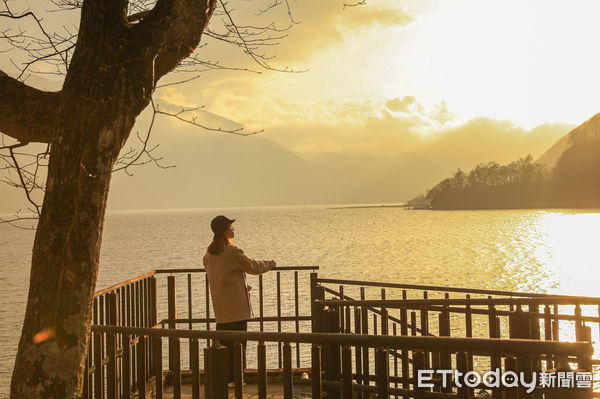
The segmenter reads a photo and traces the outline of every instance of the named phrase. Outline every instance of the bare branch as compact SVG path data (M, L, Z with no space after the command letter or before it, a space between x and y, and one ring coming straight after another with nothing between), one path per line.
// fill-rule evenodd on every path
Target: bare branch
M157 145L149 149L148 148L148 142L154 125L156 114L157 116L156 108L153 100L151 100L151 105L154 111L151 118L151 121L144 139L140 138L139 133L137 135L138 139L142 144L142 149L136 155L134 150L132 149L118 160L116 164L124 163L123 165L113 169L113 172L123 170L130 176L133 175L127 170L132 166L138 166L153 162L157 166L163 169L174 167L174 165L164 166L160 162L163 158L153 157L152 152L159 146ZM143 155L145 155L150 159L138 162Z
M259 55L254 52L255 48L252 47L252 43L247 40L233 20L230 11L226 7L223 0L218 0L221 6L223 11L227 17L229 24L225 24L231 32L235 32L236 36L239 40L241 45L244 49L244 52L248 55L259 65L263 68L269 70L282 72L295 73L306 72L304 71L297 71L287 67L283 69L273 67L266 62L267 58L263 55ZM266 41L269 42L272 38L267 38ZM265 39L261 40L264 44ZM221 37L222 41L225 38Z
M264 132L264 129L259 130L250 132L243 132L244 128L232 129L225 129L221 127L215 128L204 125L198 122L197 121L197 117L184 118L184 114L186 114L195 111L202 107L190 108L185 108L176 113L172 113L159 110L157 106L155 109L155 113L158 114L172 117L179 120L183 122L203 129L208 131L215 132L238 135L241 136L249 136Z
M366 5L366 0L361 0L354 3L344 3L343 5L343 9L347 8L348 7L352 7Z
M66 67L67 63L66 57L62 54L63 52L58 50L51 36L47 33L42 24L42 20L40 20L32 11L27 11L19 15L15 15L11 10L8 4L8 0L3 0L6 10L5 12L0 13L0 17L4 17L12 19L21 19L30 16L32 17L43 34L53 49L55 54L60 56ZM17 79L21 77L27 68L28 66L22 70L21 73Z
M36 225L39 218L34 216L24 216L20 215L21 209L16 214L16 215L9 219L7 219L0 217L0 224L7 224L11 226L19 229L28 230L36 230L35 224ZM26 221L31 221L32 223L28 228L20 224Z

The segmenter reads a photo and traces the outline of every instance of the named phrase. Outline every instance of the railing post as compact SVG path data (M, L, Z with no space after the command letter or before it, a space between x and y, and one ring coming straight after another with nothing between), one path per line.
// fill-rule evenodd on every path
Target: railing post
M409 360L408 349L403 347L401 350L401 367L402 385L403 389L409 389L410 385L409 380ZM408 312L406 307L400 307L400 336L408 336ZM403 396L403 399L408 399L408 396ZM405 294L406 290L402 293Z
M473 337L472 309L470 303L467 303L465 307L465 336L470 338ZM468 365L470 371L473 367L473 354L472 350L467 352L468 360ZM471 298L470 294L466 294L466 300ZM469 389L469 394L472 395L473 393L473 389Z
M146 377L144 364L145 358L145 336L138 336L137 349L137 382L138 398L146 398Z
M212 383L212 375L214 371L211 366L211 354L210 347L206 347L204 350L203 363L204 361L204 399L211 399L212 395L211 385Z
M544 340L548 341L552 340L552 327L551 310L549 305L544 306ZM551 358L552 353L547 353L546 356L547 356L546 365L546 369L550 369L554 368L554 364Z
M505 370L508 371L517 372L517 361L512 355L505 357ZM505 392L504 398L509 399L518 399L518 389L515 387L509 387ZM502 395L502 392L498 392L499 395ZM496 391L493 391L493 395Z
M156 278L153 276L149 278L150 300L149 299L150 310L150 318L151 326L155 326L158 322L157 317L158 319L157 300L157 283Z
M123 398L130 398L131 394L131 339L129 334L123 334L122 345L123 349L122 366L122 371L121 382L123 394Z
M243 395L243 383L244 379L243 358L243 346L241 342L235 341L233 345L233 364L234 386L234 395L235 399L242 399Z
M266 351L265 343L261 341L258 343L257 350L257 357L258 379L258 399L266 399L267 391Z
M117 360L116 356L117 342L117 335L113 333L106 334L106 343L108 359L107 370L107 399L114 399L118 398L117 371ZM113 292L107 293L107 325L117 326L117 316L118 312L117 305L117 294Z
M102 333L93 333L93 346L94 368L94 399L103 399L104 385L102 358Z
M158 314L157 289L157 285L156 278L153 276L148 279L149 291L149 310L150 324L153 328L157 323ZM153 350L150 350L150 359L149 370L154 370L155 354Z
M209 331L211 330L210 319L210 286L208 281L208 277L205 272L205 277L204 281L205 285L205 304L206 326L206 330ZM211 343L210 339L206 339L206 345L208 348L211 344Z
M362 375L362 358L361 354L362 348L358 343L355 347L355 358L356 380L357 384L361 384L363 382ZM359 307L354 307L354 334L361 334L362 329L361 322L361 313Z
M228 356L227 347L221 346L217 346L213 344L212 347L204 348L205 396L206 399L219 399L228 397L227 388L228 373L225 371L229 368L228 361ZM213 343L219 342L217 340L213 340Z
M200 399L200 387L199 352L199 343L197 338L193 338L189 340L190 348L190 368L192 375L192 399Z
M323 354L326 358L324 367L326 371L325 379L331 381L339 381L341 375L340 368L340 345L338 345L334 342L330 342L323 346ZM327 332L336 334L340 333L339 316L339 308L335 305L334 307L330 307L326 313L327 321ZM339 399L340 395L340 392L338 388L327 388L327 397L333 399Z
M324 300L324 289L317 284L317 273L310 273L310 280L311 308L312 332L322 332L323 314L323 307L315 303L316 300Z
M531 335L530 316L526 313L522 311L520 305L517 305L516 310L509 315L509 333L510 339L530 339ZM526 375L532 375L531 356L519 354L517 357L517 371ZM524 387L519 387L519 398L531 397L531 395L526 394Z
M292 355L290 342L285 342L283 345L283 383L284 399L293 399L293 387L292 364Z
M528 304L529 317L530 321L529 322L530 331L529 332L530 339L541 340L541 325L540 321L541 315L539 305L535 303ZM541 361L540 357L536 356L532 358L532 371L535 371L537 376L541 371Z
M172 375L174 399L181 399L181 357L180 338L173 338L173 353L174 367L172 371Z
M578 372L589 373L591 377L593 371L592 358L593 349L591 348L589 352L578 357ZM591 327L583 325L580 328L580 337L577 339L581 341L589 342L591 347L592 340L591 333ZM579 387L573 388L578 390L579 398L584 399L592 398L592 392L593 390L592 383L591 380L588 387L577 388Z
M441 313L439 313L439 331L440 337L450 337L451 332L450 323L450 315L449 310L447 305L444 305L442 309ZM440 352L440 369L447 370L452 369L451 355L449 351L445 350ZM452 386L441 387L441 391L447 393L452 393Z
M352 399L352 361L351 346L342 346L342 372L343 376L342 385L342 395L343 399Z
M363 385L368 386L370 385L370 354L368 346L364 345L361 350L362 354L362 377ZM368 310L366 306L361 306L361 320L362 334L369 334L368 315ZM364 399L369 399L369 392L363 390L362 397ZM361 299L364 299L364 290L361 286Z
M425 353L421 350L413 350L413 383L414 399L426 399L426 388L419 387L418 382L419 380L418 375L419 370L425 369Z
M376 349L375 354L375 369L376 383L378 394L378 399L389 399L389 374L388 353L388 349L380 347Z
M175 276L168 276L167 279L168 287L167 285L168 303L168 321L169 329L176 329L176 325L175 320L177 317L176 291L175 280ZM175 338L169 338L169 371L173 371L175 367L174 360L174 354Z
M427 306L422 306L420 310L420 322L421 336L429 336L429 314ZM427 369L430 365L429 358L429 352L424 352L425 358L424 357L425 362L425 366ZM428 299L428 294L425 290L423 294L424 299Z
M583 341L583 328L582 315L582 311L580 305L576 305L575 308L575 331L576 341Z
M488 316L489 338L500 338L497 314L497 310L493 304L488 304ZM490 368L493 372L497 369L501 369L501 359L500 355L496 354L492 354L490 358ZM497 391L492 391L492 398L497 399L501 398L501 392ZM492 299L492 297L488 295L488 299Z
M458 371L462 373L463 379L461 382L462 386L458 390L458 399L469 399L470 392L469 387L465 384L465 380L464 378L465 374L469 371L468 360L468 354L465 352L458 352L457 355L457 367Z
M259 275L259 316L260 322L259 320L260 332L264 331L264 323L263 319L264 315L264 299L263 278L263 274Z
M154 362L153 363L153 373L155 377L155 387L156 399L163 399L163 377L162 350L162 338L158 336L152 336L152 348Z
M322 387L321 372L321 347L313 343L311 353L311 363L312 395L312 399L322 399L323 395Z
M381 310L381 335L389 335L389 317L388 313L387 308L382 307Z

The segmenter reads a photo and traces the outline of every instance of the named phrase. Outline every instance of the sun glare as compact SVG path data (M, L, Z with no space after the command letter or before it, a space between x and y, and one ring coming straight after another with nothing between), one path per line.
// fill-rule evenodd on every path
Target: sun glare
M598 296L597 281L600 276L600 263L594 251L589 250L597 247L597 238L599 233L600 219L600 213L596 213L581 211L572 211L570 212L548 212L541 215L534 229L544 236L535 252L540 264L547 265L547 272L552 276L549 282L558 287L562 294Z
M408 71L407 89L429 101L446 100L454 110L467 117L484 115L513 120L526 127L549 122L566 122L579 123L600 109L600 101L593 92L599 81L596 72L600 66L600 55L593 49L596 38L600 37L600 26L595 20L600 10L600 3L588 1L569 2L545 1L505 1L501 2L481 1L438 1L413 25L414 33L411 48L405 59Z

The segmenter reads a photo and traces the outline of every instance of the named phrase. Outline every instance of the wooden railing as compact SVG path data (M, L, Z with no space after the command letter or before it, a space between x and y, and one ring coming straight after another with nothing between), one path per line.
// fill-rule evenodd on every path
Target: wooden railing
M155 272L148 273L96 292L94 296L92 321L93 325L108 325L126 327L136 327L151 328L157 326L157 284ZM129 347L128 343L122 341L123 336L105 336L95 333L91 333L89 342L88 353L84 373L83 398L103 399L101 388L96 388L106 386L106 390L113 390L118 378L128 378L129 376L118 375L117 371L125 368L119 364L119 368L111 362L115 362L115 354L118 348ZM148 343L142 351L139 347L134 346L128 357L121 357L121 364L128 364L133 385L137 384L137 367L144 367L147 373L152 366L153 359L150 353Z
M374 393L379 398L474 398L483 386L459 386L454 379L445 387L441 379L434 379L432 389L417 385L419 370L451 369L463 372L492 370L534 372L564 371L574 366L579 371L591 372L594 363L591 324L600 322L597 314L588 314L589 307L599 308L599 299L408 285L325 279L319 279L313 267L285 267L258 278L258 317L252 321L248 332L211 331L215 322L210 313L210 296L203 269L158 270L98 292L94 304L94 323L85 377L84 398L142 398L147 394L161 399L167 384L174 399L181 398L182 375L191 375L192 398L198 398L203 388L207 399L228 397L223 373L214 372L223 365L223 348L217 344L222 340L236 341L234 397L242 398L244 361L241 341L247 341L252 365L257 370L259 399L267 398L267 369L281 369L285 399L293 397L292 369L303 366L309 373L313 398L370 398ZM589 388L561 391L536 387L535 397L551 399L600 397ZM499 388L488 390L494 398L531 398L523 388ZM565 322L574 325L572 343L560 339L567 331ZM381 290L378 299L366 298L365 287ZM298 273L314 271L305 282ZM424 299L409 294L425 289ZM358 299L351 292L350 286L357 287ZM452 292L465 298L450 298Z
M600 298L560 296L548 296L537 294L430 286L327 279L321 279L314 275L311 284L311 294L313 298L313 331L342 332L360 334L380 334L422 336L448 336L491 338L598 342L596 334L600 324L598 313ZM405 349L393 355L391 376L404 387L409 386L409 369L415 361ZM355 360L355 369L359 380L365 387L374 382L373 367L375 353L363 350ZM510 362L506 365L498 355L484 359L468 352L466 361L470 369L510 369ZM425 352L423 360L426 366L436 369L452 368L452 362L447 352ZM547 358L532 359L532 371L551 370L571 360ZM377 295L381 299L367 299L365 292L369 286L371 297ZM503 393L496 390L492 396L499 399ZM600 364L600 359L591 359L592 364ZM434 390L443 391L437 382ZM600 397L600 393L591 393L595 397ZM422 299L413 299L422 295Z
M160 329L165 328L174 329L179 328L212 330L216 324L211 312L209 288L204 269L164 269L151 272L112 286L95 293L92 320L94 326L138 327ZM149 341L145 340L143 350L138 346L136 339L125 344L123 335L107 336L92 332L84 376L84 398L106 398L105 392L112 392L115 384L119 385L118 397L127 397L140 382L139 376L142 371L148 376L158 360L165 363L171 379L180 381L182 371L192 369L193 349L188 342L175 342L171 340L164 359L155 359ZM306 331L310 330L309 279L307 273L318 270L318 266L281 266L263 276L247 276L254 286L258 301L255 306L257 317L250 322L250 329L278 331ZM302 348L297 342L294 349L296 367L311 365L309 358L301 359L302 350L310 357L310 348ZM283 347L279 342L276 355L269 356L270 367L281 367L283 360ZM258 354L251 349L249 358L256 362ZM207 337L206 346L212 345ZM199 358L202 362L204 354L200 353ZM129 353L123 350L129 346ZM275 299L265 301L265 297ZM129 380L129 384L120 382Z
M449 331L452 335L468 337L476 336L493 338L510 337L508 316L517 311L526 311L530 316L533 327L528 338L552 340L575 340L580 337L581 327L585 325L591 327L592 338L593 342L600 342L600 298L542 294L448 287L327 279L315 277L310 286L318 286L319 290L312 300L323 299L328 294L330 298L351 301L361 300L371 321L363 318L367 325L367 331L376 331L381 328L381 313L373 304L381 304L380 300L400 301L396 309L405 308L408 312L407 316L408 327L411 333L423 335L443 335L436 327L439 323L439 314L444 306L449 307L450 321ZM391 328L395 326L399 327L401 311L396 314L390 314ZM369 295L365 294L366 289L370 289Z
M242 341L254 342L261 356L258 365L258 398L267 398L266 342L281 343L284 351L283 374L284 399L292 399L293 394L291 345L295 343L311 344L311 384L313 398L322 398L326 389L328 399L334 397L352 398L352 392L376 393L379 398L387 398L391 395L419 398L433 397L431 392L417 384L419 372L428 368L424 361L424 352L446 352L457 361L459 370L465 373L469 371L466 359L469 352L479 356L498 357L516 371L524 367L523 360L529 356L551 358L566 357L575 362L580 370L591 370L591 345L585 342L565 343L524 340L509 340L465 338L372 335L313 333L243 332L157 329L105 326L93 326L92 331L113 342L122 341L128 345L122 348L123 358L128 356L133 341L142 353L147 343L151 345L154 358L161 359L165 338L178 342L183 339L190 341L194 353L192 365L192 399L200 398L201 369L205 369L203 385L206 398L227 398L227 386L221 374L208 371L217 369L222 357L218 355L222 347L213 346L204 349L205 354L203 365L199 361L199 340L206 339L235 341L237 350L234 360L234 398L239 399L243 394L242 355ZM164 397L163 368L160 359L154 363L150 374L145 374L146 367L138 367L137 391L160 399ZM392 350L410 350L413 363L408 381L410 387L396 388L392 384L397 382L389 373L389 363ZM368 378L378 383L374 386L353 382L365 377L354 372L352 358L360 358L360 352L372 349L375 353L375 373ZM451 384L450 389L457 389L456 393L438 394L434 397L452 398L467 398L471 389L464 385L460 387ZM181 381L174 381L173 394L174 399L181 399ZM117 397L118 384L105 393L108 398ZM590 389L580 389L575 392L580 398L589 397ZM117 352L111 352L108 364L112 368L116 364ZM520 399L519 389L508 390ZM131 373L125 363L124 375ZM324 366L322 359L327 359Z

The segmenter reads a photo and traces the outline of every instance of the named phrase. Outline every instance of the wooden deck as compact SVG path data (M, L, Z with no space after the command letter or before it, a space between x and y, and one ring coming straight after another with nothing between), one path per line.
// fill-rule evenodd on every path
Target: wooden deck
M267 386L267 399L283 399L283 385L280 383L269 383ZM293 398L297 399L312 398L311 386L306 384L298 384L294 386L294 393ZM246 399L258 399L258 384L245 384L243 391L244 391L243 398ZM181 388L181 399L191 399L192 395L191 384L183 384ZM166 399L174 399L172 386L169 386L164 389L163 397ZM229 393L228 398L234 399L234 390L229 388L228 393ZM200 385L200 398L204 399L204 386ZM148 399L152 398L152 396L147 396Z
M308 369L295 369L293 373L293 399L299 399L312 398L312 388L309 380L305 379L307 376ZM267 372L268 379L267 388L267 399L284 399L284 394L282 379L282 369L274 369ZM257 370L246 370L245 377L247 381L243 388L243 399L259 399L257 379ZM191 376L188 372L183 372L181 378L182 382L180 391L181 395L181 399L192 399L192 389ZM163 399L175 399L173 386L168 383L167 371L165 370L164 376ZM146 399L156 399L154 378L147 383L146 392ZM205 388L203 382L203 373L201 374L200 395L201 399L205 398L204 392ZM234 388L228 389L228 398L234 399ZM137 393L132 398L138 399Z

